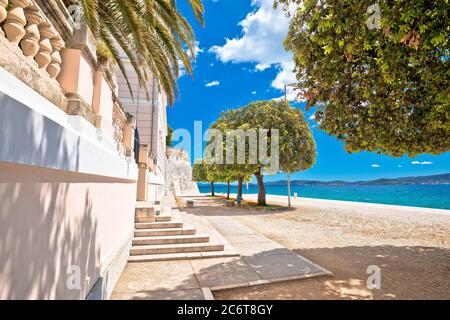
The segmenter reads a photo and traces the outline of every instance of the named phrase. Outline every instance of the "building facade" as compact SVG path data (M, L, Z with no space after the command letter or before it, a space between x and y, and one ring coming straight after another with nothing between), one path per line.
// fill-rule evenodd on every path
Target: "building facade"
M104 299L109 297L128 259L133 234L137 191L141 167L154 167L145 151L139 154L139 167L135 159L134 139L136 119L124 110L119 97L121 93L114 68L110 62L98 63L94 37L87 26L74 24L67 7L71 1L53 0L0 0L0 299Z
M141 189L138 195L138 200L145 201L160 201L165 194L166 166L166 147L167 125L167 116L166 112L167 104L166 94L161 90L154 76L149 71L149 79L146 90L139 85L139 81L135 72L131 64L127 59L125 55L122 55L123 60L126 67L128 79L132 88L132 92L130 92L125 78L122 74L118 75L118 90L119 98L125 111L133 115L136 120L136 136L139 140L139 144L146 146L148 151L151 164L145 174L147 187L145 191Z

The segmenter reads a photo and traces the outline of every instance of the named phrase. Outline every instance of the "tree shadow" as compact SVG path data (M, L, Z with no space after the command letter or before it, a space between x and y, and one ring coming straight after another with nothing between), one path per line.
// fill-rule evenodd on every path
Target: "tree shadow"
M209 196L178 196L177 198L182 201L177 201L179 209L194 214L204 216L232 216L255 215L263 215L274 214L284 212L291 212L296 210L296 207L280 206L274 206L260 207L255 204L257 203L248 202L241 205L237 204L230 207L226 207L226 197L220 196L213 197ZM187 207L187 201L193 201L194 207Z
M14 99L0 92L1 109L0 118L0 135L4 140L0 145L0 161L6 161L14 163L30 164L30 159L32 165L50 168L75 171L79 170L79 154L77 151L80 145L80 136L71 141L72 150L69 150L68 144L64 142L64 128L60 125L52 120L38 113ZM22 122L19 126L17 123L17 118Z
M380 246L353 246L333 248L296 249L295 252L333 272L333 276L296 280L247 288L243 288L220 291L214 294L216 299L280 299L297 300L306 299L310 300L337 299L367 299L371 300L390 299L450 299L450 249L416 246L398 246L382 245ZM374 272L368 273L368 266L378 266L380 269L381 289L369 289L367 285L368 278Z
M85 194L77 194L75 202L71 197L79 184L96 181L92 177L71 172L79 170L79 157L80 137L74 136L69 145L64 139L65 129L57 123L0 92L1 109L0 116L0 136L4 140L0 144L0 299L84 299L99 275L100 250L98 246L97 224L92 211L92 195L89 187L76 189ZM70 266L77 266L81 272L81 288L70 290L67 286L68 270ZM44 169L46 168L57 168L62 170ZM22 122L19 126L18 119Z
M26 176L23 181L18 176L15 183L0 183L1 212L0 235L0 299L84 299L95 281L100 277L100 250L97 246L97 222L93 220L92 201L89 189L85 190L84 203L79 203L75 208L69 204L70 184L54 182L33 181L32 176ZM81 288L68 287L67 282L71 265L80 269ZM50 181L56 177L52 176Z

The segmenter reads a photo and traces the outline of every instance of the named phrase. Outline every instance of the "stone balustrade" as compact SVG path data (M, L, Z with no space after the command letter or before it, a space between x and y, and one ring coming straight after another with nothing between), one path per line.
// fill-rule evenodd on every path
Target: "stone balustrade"
M0 21L4 20L1 35L6 37L10 43L16 46L18 50L21 50L24 56L29 59L41 69L46 72L51 79L56 79L60 71L61 60L60 51L64 46L64 42L58 31L52 25L48 19L36 3L32 0L0 0ZM6 12L6 6L10 3L10 8Z
M117 84L114 67L109 60L104 66L97 61L95 39L92 33L86 25L76 26L66 7L75 1L57 0L0 0L0 66L26 84L69 115L85 119L91 125L101 129L104 140L113 142L118 152L129 157L134 157L133 147L135 122L123 110L116 96ZM97 126L96 122L103 121L103 126Z
M114 140L116 144L116 148L117 150L120 154L124 154L125 152L124 143L124 132L123 134L125 124L127 120L127 117L120 104L118 101L115 101L113 106L113 120L114 136Z

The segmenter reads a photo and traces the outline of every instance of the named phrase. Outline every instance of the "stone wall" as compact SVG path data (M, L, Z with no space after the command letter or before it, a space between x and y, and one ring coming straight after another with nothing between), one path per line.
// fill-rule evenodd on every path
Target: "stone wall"
M192 169L191 164L189 160L189 156L186 152L179 150L169 148L167 151L166 184L167 189L175 193L175 195L194 195L199 194L198 187L196 183L192 181Z

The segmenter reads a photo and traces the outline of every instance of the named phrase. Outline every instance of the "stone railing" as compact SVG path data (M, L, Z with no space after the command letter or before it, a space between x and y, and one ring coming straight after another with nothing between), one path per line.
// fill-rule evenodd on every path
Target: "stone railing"
M66 100L56 80L61 70L61 58L60 51L66 44L59 31L55 28L50 19L39 4L43 1L27 0L0 0L0 65L21 80L62 109L66 108ZM63 31L67 35L71 35L73 31L70 22ZM55 4L59 1L45 1L48 8Z
M95 36L84 23L74 24L66 6L77 2L69 0L0 0L0 66L20 80L72 117L70 122L78 131L87 126L95 126L102 142L113 144L118 152L129 157L133 157L135 119L125 114L117 97L117 83L114 66L109 59L101 64L97 59Z
M125 124L127 120L127 116L123 110L121 106L119 101L115 100L114 102L113 109L113 119L114 137L113 137L115 142L117 151L121 154L126 152L125 151L123 142L124 134L123 132Z
M62 38L35 2L31 0L9 0L12 6L5 16L5 7L8 3L8 0L1 0L0 5L5 21L3 27L4 33L11 44L15 45L23 52L24 56L33 61L41 70L46 71L50 78L56 79L60 71L61 59L60 52L64 45Z

